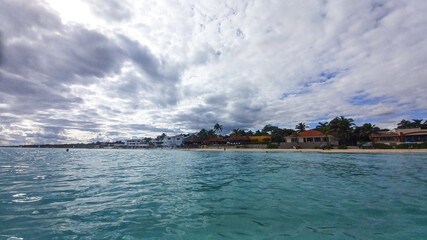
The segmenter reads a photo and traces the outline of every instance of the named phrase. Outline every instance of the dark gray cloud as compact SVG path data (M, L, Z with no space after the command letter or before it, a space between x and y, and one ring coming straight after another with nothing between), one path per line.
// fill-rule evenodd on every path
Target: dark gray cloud
M61 28L61 21L59 17L51 12L49 8L37 1L11 0L2 0L0 11L0 25L5 37L9 38L25 36L29 34L36 39L39 35L41 30L57 29Z
M96 83L102 78L119 72L122 64L126 56L122 49L115 41L94 30L89 30L78 25L63 25L58 17L49 9L39 2L13 1L5 1L0 9L0 22L2 31L1 42L3 47L1 52L2 62L1 68L3 72L0 79L0 99L9 106L0 109L0 113L5 112L21 115L25 114L30 115L51 109L68 110L79 107L84 101L81 97L76 96L70 89L71 84L77 84L86 85Z

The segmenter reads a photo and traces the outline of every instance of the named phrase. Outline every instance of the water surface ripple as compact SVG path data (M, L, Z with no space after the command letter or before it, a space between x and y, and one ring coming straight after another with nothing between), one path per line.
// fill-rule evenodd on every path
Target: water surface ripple
M236 152L208 152L149 150L92 150L32 149L0 148L0 239L240 239L426 239L427 232L427 154L347 154Z

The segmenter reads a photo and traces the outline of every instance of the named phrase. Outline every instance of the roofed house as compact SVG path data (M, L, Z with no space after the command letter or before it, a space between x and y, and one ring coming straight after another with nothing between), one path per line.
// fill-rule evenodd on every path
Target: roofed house
M184 138L184 135L180 134L181 135L171 136L172 137L166 136L164 137L162 146L168 148L178 148L182 146Z
M294 146L299 146L303 148L309 148L320 147L320 146L328 144L333 145L338 145L338 139L334 136L330 134L324 134L317 130L311 129L313 130L302 131L302 132L284 137L284 143L280 144L286 148L291 148Z
M227 143L227 140L223 138L211 138L209 139L204 141L204 144L209 145L222 145Z
M407 142L419 143L427 141L427 129L413 128L411 129L398 129L397 128L395 132L384 132L370 135L370 138L373 143L383 143L391 145L395 145Z
M227 144L245 144L250 141L250 138L247 136L233 136L227 139Z
M249 140L255 142L271 142L272 140L271 136L267 135L263 135L265 136L249 136Z
M148 148L149 146L148 142L144 139L131 139L129 140L125 140L124 145L125 147L130 148Z
M380 133L372 134L371 133L370 138L373 143L377 143L392 144L396 144L400 142L400 137L399 133L393 132L378 132Z
M193 134L188 137L184 139L183 143L184 147L190 148L191 147L198 147L200 146L202 142L200 138L194 134Z

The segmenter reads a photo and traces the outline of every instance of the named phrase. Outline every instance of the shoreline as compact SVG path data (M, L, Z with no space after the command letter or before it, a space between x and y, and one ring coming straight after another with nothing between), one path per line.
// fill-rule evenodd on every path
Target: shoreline
M315 149L265 149L267 148L258 149L226 148L226 150L223 148L197 148L191 149L181 149L187 151L224 151L247 152L295 152L318 153L427 153L427 149L333 149L329 150Z
M94 148L70 148L70 150L84 150L82 149L91 150L130 150L134 151L143 150L147 151L152 150L164 150L195 151L217 151L224 152L222 151L245 152L294 152L317 153L365 153L423 153L427 153L427 149L350 149L332 149L328 150L318 149L279 149L257 148L227 148L222 147L218 148L132 148ZM43 148L21 147L5 147L0 147L1 148L17 148L40 149L67 149L65 148Z

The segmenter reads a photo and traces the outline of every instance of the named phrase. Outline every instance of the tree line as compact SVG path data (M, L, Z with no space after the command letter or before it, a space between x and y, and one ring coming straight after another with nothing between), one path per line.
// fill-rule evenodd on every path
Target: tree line
M352 118L347 118L343 116L338 116L328 122L318 122L314 129L319 131L323 134L337 137L340 145L356 145L361 143L370 141L369 136L376 133L390 131L390 129L382 129L370 123L365 123L361 126L357 126ZM229 135L219 135L223 130L223 126L218 123L215 124L213 128L208 130L204 128L199 131L197 135L202 141L220 137L225 138L239 136L264 136L266 135L271 136L273 142L283 142L285 136L294 135L296 136L300 132L306 131L310 127L303 122L299 122L295 127L295 129L281 128L268 124L261 129L255 131L242 129L239 128L233 129ZM427 129L427 120L423 122L423 119L412 119L412 121L403 119L397 126L398 129L416 128Z

